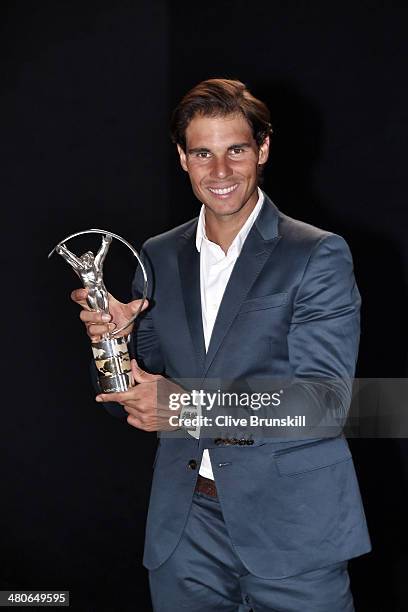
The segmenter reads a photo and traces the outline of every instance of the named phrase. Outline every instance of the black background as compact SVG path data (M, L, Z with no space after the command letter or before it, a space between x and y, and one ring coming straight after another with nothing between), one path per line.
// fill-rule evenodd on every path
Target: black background
M408 255L406 193L407 94L405 57L407 12L402 2L368 2L220 1L203 4L181 1L75 3L55 1L1 3L1 243L3 323L2 364L0 589L70 589L73 610L150 610L146 572L140 565L155 438L108 416L94 401L88 375L87 339L68 295L78 282L58 257L48 261L47 252L66 234L89 227L105 227L122 235L139 247L146 238L195 216L199 208L167 135L170 111L186 90L204 78L223 76L242 79L271 109L274 133L264 188L283 212L343 235L351 245L363 304L362 336L358 372L361 377L407 377L406 321ZM357 611L400 611L408 609L407 574L408 569L406 484L408 465L407 440L351 440L374 547L373 553L350 563ZM132 263L118 252L114 283L127 287Z

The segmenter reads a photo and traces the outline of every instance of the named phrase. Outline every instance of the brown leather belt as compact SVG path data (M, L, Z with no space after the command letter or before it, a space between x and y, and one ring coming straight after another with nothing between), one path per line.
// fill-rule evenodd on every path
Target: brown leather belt
M217 491L214 480L209 479L202 476L198 475L197 481L195 489L196 492L202 493L211 497L218 498Z

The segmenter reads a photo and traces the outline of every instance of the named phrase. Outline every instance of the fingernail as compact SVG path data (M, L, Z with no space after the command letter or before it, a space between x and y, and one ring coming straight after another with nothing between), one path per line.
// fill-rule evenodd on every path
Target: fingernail
M102 320L106 322L110 321L111 319L111 315L105 313L105 314L102 315Z

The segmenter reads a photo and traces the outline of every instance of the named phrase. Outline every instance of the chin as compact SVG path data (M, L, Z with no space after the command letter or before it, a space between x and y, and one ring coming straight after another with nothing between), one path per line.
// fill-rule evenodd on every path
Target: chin
M230 215L238 212L244 205L240 203L234 203L236 204L231 203L213 202L208 202L204 205L214 213L218 215Z
M248 202L248 200L240 200L236 199L233 201L211 201L207 204L213 211L219 214L223 214L230 215L239 212Z

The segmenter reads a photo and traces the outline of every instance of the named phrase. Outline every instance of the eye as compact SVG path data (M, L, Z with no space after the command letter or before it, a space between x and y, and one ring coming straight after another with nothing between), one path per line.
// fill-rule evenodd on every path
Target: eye
M245 150L241 147L235 147L231 149L230 148L230 153L232 156L236 156L242 154L244 151Z
M210 157L210 152L208 151L199 151L194 154L194 157L200 159L206 159Z

